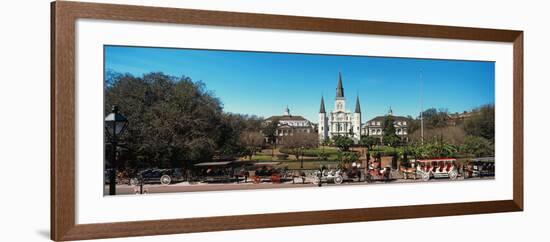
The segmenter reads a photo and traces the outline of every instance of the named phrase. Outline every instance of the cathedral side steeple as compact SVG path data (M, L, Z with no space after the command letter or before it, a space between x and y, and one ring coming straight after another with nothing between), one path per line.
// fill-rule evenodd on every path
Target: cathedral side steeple
M324 99L323 95L321 99L320 109L319 113L326 113L325 108Z
M329 122L326 113L324 101L324 97L322 95L321 97L320 109L319 111L318 118L319 116L318 128L319 140L321 143L327 139L325 138L329 138Z
M359 100L358 95L356 99L355 109L355 113L361 113L361 109Z

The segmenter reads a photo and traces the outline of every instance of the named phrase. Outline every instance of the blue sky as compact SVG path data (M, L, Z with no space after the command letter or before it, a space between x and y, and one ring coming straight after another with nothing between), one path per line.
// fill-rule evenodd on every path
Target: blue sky
M317 122L321 96L324 95L327 112L333 109L338 73L341 72L346 100L346 109L353 111L355 107L355 99L358 94L361 104L363 121L386 113L391 105L395 115L405 115L418 116L420 109L420 93L423 88L424 108L446 108L451 112L461 112L485 104L494 103L494 62L375 57L361 56L347 56L230 51L111 46L105 46L105 69L139 76L151 72L162 72L169 75L180 76L185 75L196 81L203 81L207 88L222 100L226 112L250 114L266 117L282 114L287 104L292 115L301 115L313 122ZM422 83L420 78L422 72Z

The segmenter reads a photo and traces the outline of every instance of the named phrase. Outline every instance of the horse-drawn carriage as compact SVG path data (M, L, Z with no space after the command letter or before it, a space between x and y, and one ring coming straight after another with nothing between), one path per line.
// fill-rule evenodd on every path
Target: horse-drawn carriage
M281 162L255 162L249 167L253 169L249 172L252 182L256 184L266 181L274 183L280 183L288 179L289 175L287 171L286 167L280 167Z
M427 181L433 178L448 178L452 180L457 179L458 175L457 163L456 159L452 158L441 158L437 159L428 159L418 160L411 162L412 167L415 171L415 178L420 177L423 181ZM409 174L412 172L402 172L405 174Z
M359 162L355 162L352 164L343 164L345 165L337 164L335 169L330 167L336 164L332 162L327 162L322 164L321 170L317 170L310 174L314 184L324 183L328 183L341 184L345 181L354 181L352 180L360 181L362 176L361 166Z
M318 170L313 173L313 183L317 185L321 183L327 183L342 184L344 180L343 173L344 172L340 169L320 169L322 170Z
M483 158L476 158L469 160L466 164L464 168L464 178L481 177L479 178L486 177L493 177L495 174L495 161L494 157L485 157Z
M194 165L195 169L195 175L200 182L213 183L217 183L230 182L234 181L235 177L234 175L234 171L236 167L233 161L220 161L216 162L206 162L198 163Z
M253 183L260 183L266 181L277 183L284 181L287 177L287 172L286 167L280 167L280 162L269 162L247 161L222 161L220 162L206 162L195 164L196 171L196 175L201 182L212 183L241 182L241 181L248 182L249 177Z
M370 183L378 181L387 182L395 178L392 175L392 170L391 166L382 167L382 162L378 161L373 162L368 165L367 170L365 178L368 183Z

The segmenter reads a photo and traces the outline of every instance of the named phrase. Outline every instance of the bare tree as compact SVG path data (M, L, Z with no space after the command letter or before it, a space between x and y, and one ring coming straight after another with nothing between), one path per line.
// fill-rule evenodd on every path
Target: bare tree
M241 134L239 138L240 142L246 149L246 155L248 155L250 160L251 160L253 155L255 154L258 147L261 147L264 141L264 137L260 132L254 131L246 131L242 133Z
M441 137L447 142L453 145L461 145L465 142L466 133L461 125L457 126L450 126L435 128L426 129L424 132L424 136L426 140L430 140L436 137ZM421 138L419 129L409 135L410 141L415 142L420 142Z
M299 157L302 153L303 149L318 147L317 146L319 142L318 139L318 133L295 132L290 136L285 137L283 146L289 150L291 154L295 155L296 159L299 159Z

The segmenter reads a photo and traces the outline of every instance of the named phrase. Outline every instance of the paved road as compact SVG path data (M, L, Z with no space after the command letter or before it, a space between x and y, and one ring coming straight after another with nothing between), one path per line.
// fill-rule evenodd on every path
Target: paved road
M225 190L239 190L262 189L284 188L301 187L313 187L317 185L309 183L301 184L283 183L279 184L265 183L257 184L249 183L243 184L245 183L236 184L238 183L224 184L190 184L186 182L181 183L168 185L151 184L144 185L144 190L148 193L163 193L186 192L208 191ZM117 195L124 194L134 194L139 190L139 186L121 185L117 185ZM106 186L106 192L108 192L108 186Z
M250 182L246 183L229 183L212 184L200 183L190 184L187 182L183 182L169 185L153 184L148 184L144 185L144 190L148 193L165 193L188 192L231 190L269 189L280 188L314 187L318 186L307 180L305 184L299 183L292 184L291 182L276 184L264 182L259 184L254 184ZM139 190L139 186L121 185L117 185L117 195L123 195L136 194ZM322 186L334 186L357 185L366 185L370 183L363 182L346 182L340 185L337 185L329 183L323 183ZM398 180L391 181L386 184L423 182L419 179L414 180L412 179L408 179L406 180L400 179ZM490 177L488 178L470 178L466 180L460 178L454 182L481 180L490 180L495 178ZM432 179L427 182L451 182L447 179ZM108 186L105 186L105 194L108 194ZM376 182L371 184L384 184L384 182Z

